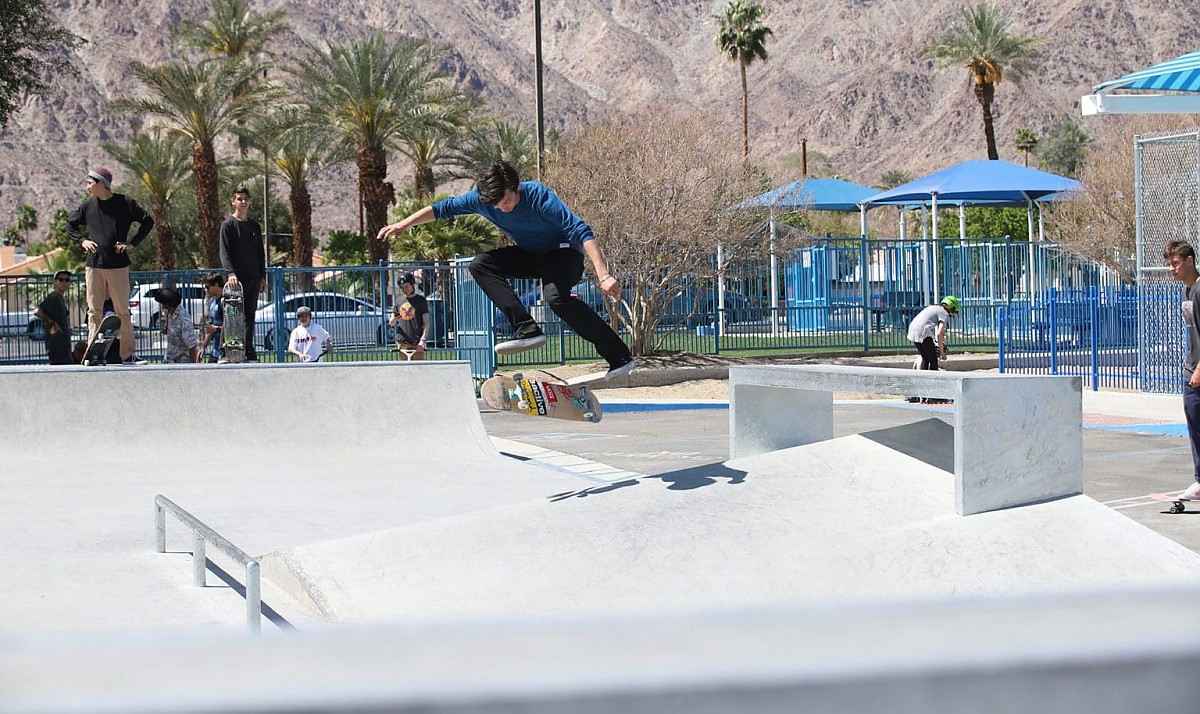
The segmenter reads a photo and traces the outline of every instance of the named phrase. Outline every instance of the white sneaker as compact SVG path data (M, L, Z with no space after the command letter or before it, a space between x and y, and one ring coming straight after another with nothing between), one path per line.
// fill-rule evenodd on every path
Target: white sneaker
M539 334L524 338L518 338L499 343L495 345L494 350L497 354L506 355L514 354L534 349L543 345L547 342L547 337L543 334Z
M1177 497L1181 500L1200 500L1200 481L1191 485Z
M605 376L606 380L625 374L633 370L637 366L636 359L630 358L629 360L620 365L609 369Z

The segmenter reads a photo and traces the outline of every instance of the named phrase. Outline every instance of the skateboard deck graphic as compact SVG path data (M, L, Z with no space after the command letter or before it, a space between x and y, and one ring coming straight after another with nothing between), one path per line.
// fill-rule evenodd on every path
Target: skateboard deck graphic
M232 363L240 363L245 360L246 344L243 292L240 283L233 287L226 286L222 295L222 307L224 314L224 321L222 333L222 346L226 359Z
M1185 503L1193 502L1193 499L1188 499L1161 493L1153 493L1148 496L1157 501L1173 504L1169 510L1172 513L1181 513L1185 512Z
M120 318L115 314L108 314L102 320L95 336L84 352L82 364L87 365L106 365L110 349L118 338L118 334L121 324Z
M489 407L499 410L567 420L597 423L602 418L602 408L598 399L585 387L525 378L520 373L509 376L495 376L485 381L480 390L481 398Z

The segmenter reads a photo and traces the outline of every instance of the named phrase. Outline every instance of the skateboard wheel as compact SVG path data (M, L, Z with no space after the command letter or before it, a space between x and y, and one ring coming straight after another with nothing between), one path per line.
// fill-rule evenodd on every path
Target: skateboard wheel
M1170 512L1173 513L1180 513L1184 512L1185 508L1183 502L1175 502L1172 506Z
M529 406L528 402L522 399L517 402L518 409L523 410L527 410Z
M588 420L594 422L599 421L595 417L594 412L588 411L583 413L583 417Z
M511 376L515 382L519 382L520 381L524 378L522 373L515 373Z

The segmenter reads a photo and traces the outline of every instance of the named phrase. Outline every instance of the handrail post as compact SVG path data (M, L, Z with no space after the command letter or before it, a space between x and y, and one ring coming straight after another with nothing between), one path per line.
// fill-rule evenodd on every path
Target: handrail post
M245 572L246 604L247 627L252 634L257 634L261 632L261 588L260 565L257 560L252 560L246 564Z
M206 563L205 540L199 530L193 529L193 551L192 555L193 575L194 584L199 587L204 587L206 584Z
M166 535L165 510L160 504L156 502L155 507L156 546L156 552L161 553L166 553Z

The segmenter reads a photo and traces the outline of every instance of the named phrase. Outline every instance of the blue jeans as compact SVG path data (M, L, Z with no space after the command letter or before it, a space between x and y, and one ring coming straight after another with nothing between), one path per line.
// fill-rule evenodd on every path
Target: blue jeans
M1185 380L1183 388L1183 397L1185 417L1193 459L1195 480L1200 483L1200 391L1192 387Z

